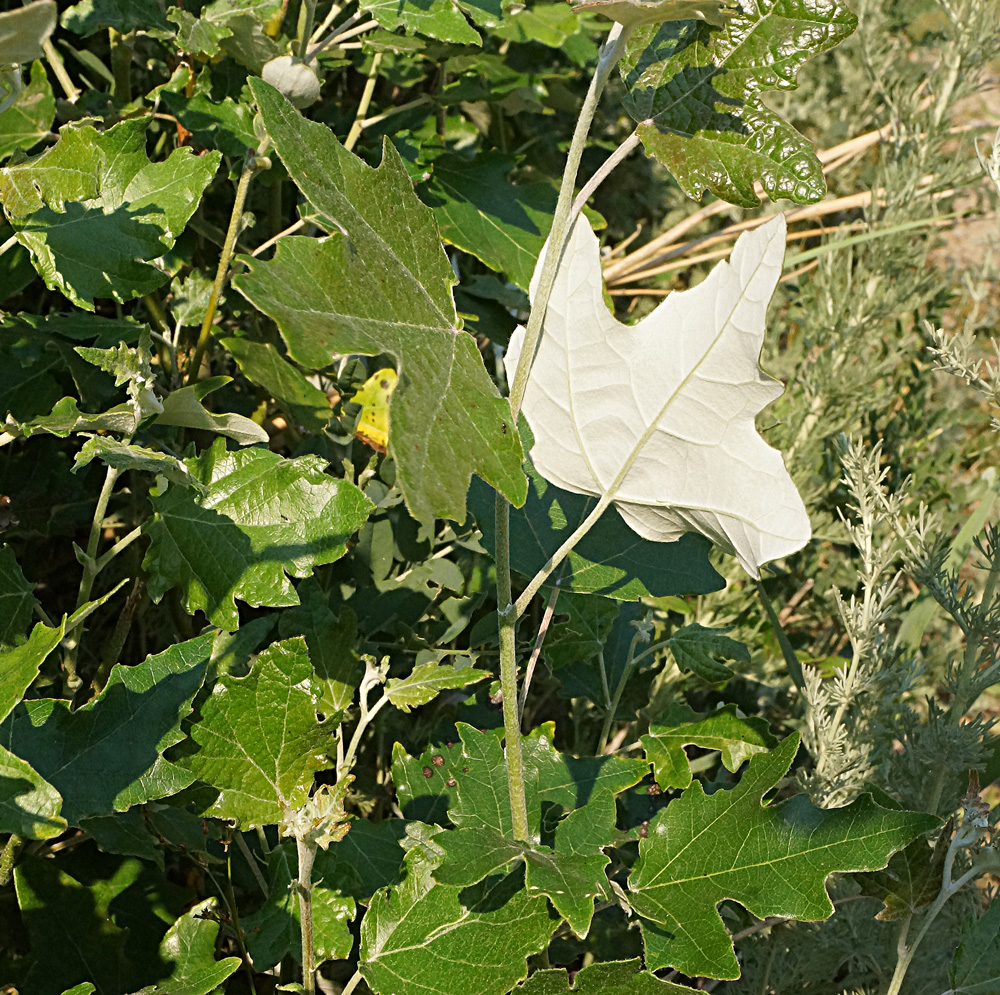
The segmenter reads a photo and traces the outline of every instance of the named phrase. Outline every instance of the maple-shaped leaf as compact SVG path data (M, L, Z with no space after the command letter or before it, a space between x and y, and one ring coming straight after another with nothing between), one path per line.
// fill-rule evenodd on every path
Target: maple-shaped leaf
M835 911L824 884L833 872L872 870L885 866L891 854L939 824L937 819L926 814L882 809L867 794L847 807L821 811L800 794L779 804L766 804L764 798L785 775L798 748L798 734L791 735L769 753L756 755L736 787L706 795L698 781L660 812L648 827L648 838L640 840L640 856L629 877L629 903L642 919L647 968L654 971L671 965L686 975L736 979L740 972L731 941L716 907L724 899L736 900L757 917L779 916L814 921L828 918Z
M156 514L146 528L151 540L143 566L149 574L149 592L155 603L173 586L181 586L185 608L192 613L200 608L219 627L234 630L240 625L235 597L253 605L290 606L300 603L288 575L306 578L314 566L334 561L344 554L348 538L364 523L373 505L353 484L325 473L326 461L312 455L287 460L261 447L228 452L224 440L219 438L211 448L183 462L189 472L207 491L171 486L150 498Z
M647 757L653 765L655 779L662 789L685 788L691 784L692 774L683 746L690 745L721 752L723 765L733 773L752 755L769 751L777 742L769 731L767 722L760 718L739 716L735 705L728 705L705 716L699 715L685 705L670 707L659 724L650 725L650 733L640 738Z
M772 200L785 196L801 203L820 200L826 188L821 166L808 140L762 103L761 91L796 88L795 73L808 58L834 47L854 31L858 20L842 0L742 0L736 13L720 29L695 19L638 26L630 37L620 67L627 91L626 108L639 124L637 130L648 152L670 169L686 193L698 198L706 188L726 200L748 207L760 203L753 185L758 179Z
M761 564L799 550L811 537L809 517L778 451L768 446L755 430L754 417L782 393L782 385L759 369L767 306L781 272L785 238L783 215L740 237L728 262L721 262L697 288L672 294L636 326L623 326L604 307L598 240L585 219L578 219L561 260L524 399L523 411L535 436L530 458L540 473L558 487L600 498L597 508L613 505L633 530L645 539L668 542L690 531L701 533L735 555L751 576L758 577ZM512 337L506 359L508 376L513 380L525 332L520 328Z
M332 724L323 725L317 719L312 667L303 637L294 637L272 645L258 656L249 674L242 678L222 677L202 709L202 719L192 727L191 736L200 749L179 762L195 776L220 791L208 814L237 821L245 828L280 823L305 803L316 771L327 765L326 755L334 746Z
M444 885L434 881L433 872L444 857L433 836L425 841L413 839L405 860L406 874L400 885L376 893L361 924L360 972L374 992L405 992L409 995L504 995L527 974L526 957L541 951L548 943L556 924L550 920L545 897L528 895L520 869L508 875L495 874L470 887Z
M489 677L489 673L466 665L456 666L444 665L433 660L416 666L407 677L390 679L386 684L385 693L391 704L407 714L412 709L430 701L444 690L461 688Z
M176 645L134 666L115 665L101 694L74 712L64 699L31 699L20 703L0 727L0 744L27 762L63 795L62 815L71 825L79 825L80 818L111 813L178 792L193 782L191 774L162 757L162 752L184 738L179 726L203 680L211 653L213 637L209 634Z
M293 237L280 240L273 260L244 259L248 271L232 281L239 291L276 322L293 360L308 368L323 368L343 354L392 355L398 364L399 381L390 403L389 453L396 462L398 482L410 511L420 521L442 516L464 523L470 477L477 473L517 505L524 504L527 485L521 466L521 447L509 406L489 377L472 335L459 329L452 292L455 281L431 209L419 202L397 150L386 140L381 165L375 170L344 148L325 125L305 120L277 91L259 79L249 81L266 130L291 177L315 209L318 223L332 233L324 239Z
M683 670L688 671L710 684L723 685L735 675L723 661L750 662L750 652L744 644L731 638L726 634L730 629L712 629L693 623L678 629L666 642L678 665Z

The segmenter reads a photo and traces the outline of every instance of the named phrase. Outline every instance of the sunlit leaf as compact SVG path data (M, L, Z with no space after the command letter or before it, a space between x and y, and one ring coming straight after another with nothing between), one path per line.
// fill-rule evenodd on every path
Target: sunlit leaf
M808 514L778 452L766 444L756 431L754 416L782 393L782 386L759 369L767 305L781 272L785 235L784 217L780 215L757 230L740 235L729 262L720 263L699 286L670 296L637 325L623 326L604 307L598 242L585 219L578 219L560 264L524 399L524 412L535 436L530 458L540 473L557 486L612 504L634 531L646 539L668 542L690 531L700 532L734 554L748 572L757 577L762 564L800 549L811 536ZM520 329L512 338L506 359L509 378L514 376L524 335Z

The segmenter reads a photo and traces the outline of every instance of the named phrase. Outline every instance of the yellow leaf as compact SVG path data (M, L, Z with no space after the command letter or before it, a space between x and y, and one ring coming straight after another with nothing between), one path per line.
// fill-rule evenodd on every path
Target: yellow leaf
M362 406L362 411L355 432L356 437L380 453L385 454L387 449L389 426L389 402L399 377L393 368L385 368L378 371L370 377L350 400Z

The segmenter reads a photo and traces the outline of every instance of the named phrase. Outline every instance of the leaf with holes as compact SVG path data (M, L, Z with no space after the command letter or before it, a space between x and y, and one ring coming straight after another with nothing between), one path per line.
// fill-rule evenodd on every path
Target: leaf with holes
M627 90L626 107L638 123L637 131L648 151L672 171L684 191L696 199L706 189L731 202L752 208L760 202L753 185L758 179L772 200L784 197L804 204L821 199L826 189L822 168L808 140L765 105L760 96L763 91L795 89L795 72L809 58L836 46L855 30L858 20L842 0L745 0L720 29L696 19L638 26L630 37L619 68Z

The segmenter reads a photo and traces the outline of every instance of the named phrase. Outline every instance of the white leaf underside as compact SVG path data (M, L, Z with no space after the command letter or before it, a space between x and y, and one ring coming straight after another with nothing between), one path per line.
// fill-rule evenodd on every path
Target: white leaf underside
M767 307L782 269L786 223L780 214L764 225L740 236L729 260L719 263L698 287L669 295L656 310L634 326L621 325L604 304L598 240L585 219L578 217L558 272L522 407L536 439L530 457L541 475L561 488L610 500L636 534L653 541L672 541L689 531L699 532L734 554L751 576L758 577L761 565L802 548L812 535L807 512L778 451L767 445L755 429L755 416L782 393L782 385L759 369ZM508 376L512 381L525 333L521 327L513 334L506 358ZM531 284L534 296L544 251Z

